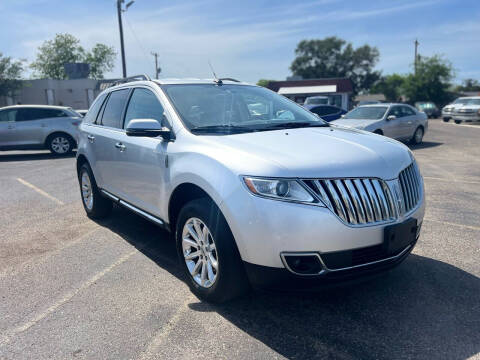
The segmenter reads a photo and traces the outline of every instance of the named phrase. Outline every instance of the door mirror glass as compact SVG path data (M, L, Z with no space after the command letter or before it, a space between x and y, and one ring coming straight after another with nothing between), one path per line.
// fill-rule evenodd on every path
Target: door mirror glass
M132 119L128 124L126 131L127 136L144 137L156 137L161 136L164 140L170 141L174 140L174 134L170 129L166 127L162 127L158 121L154 119Z
M387 121L395 120L396 118L396 116L394 115L390 115L387 117Z

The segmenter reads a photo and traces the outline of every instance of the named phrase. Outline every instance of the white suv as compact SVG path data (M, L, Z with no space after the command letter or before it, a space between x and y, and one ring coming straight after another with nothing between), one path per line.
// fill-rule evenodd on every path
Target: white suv
M249 288L249 284L282 288L288 285L310 286L322 282L336 282L389 268L401 262L412 250L418 238L425 208L423 181L412 153L406 146L392 139L358 130L332 126L288 99L267 89L230 80L149 80L129 82L107 89L98 97L81 124L77 166L83 204L89 218L99 218L108 215L114 202L168 229L174 234L179 257L191 290L202 299L219 302L238 296Z

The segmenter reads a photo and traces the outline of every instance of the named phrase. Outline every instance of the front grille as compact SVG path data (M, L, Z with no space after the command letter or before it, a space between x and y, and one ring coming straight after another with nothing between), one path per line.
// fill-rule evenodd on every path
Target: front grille
M400 173L399 177L399 181L403 199L404 213L408 213L410 211L415 208L419 201L421 196L421 187L420 180L417 168L412 163Z
M331 179L303 180L315 193L331 211L333 211L343 222L353 225L359 225L379 223L390 221L396 218L394 203L390 191L384 181L374 178L348 178L344 179Z

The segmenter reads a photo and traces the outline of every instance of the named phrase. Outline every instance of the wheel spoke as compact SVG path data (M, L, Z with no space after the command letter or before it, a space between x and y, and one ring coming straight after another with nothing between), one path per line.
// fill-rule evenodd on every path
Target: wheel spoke
M194 267L192 271L192 276L194 276L198 274L202 266L202 261L197 261L197 262Z
M213 273L212 264L209 262L207 262L207 268L208 274L208 278L210 282L214 282L213 281L215 278L215 274Z
M188 232L197 243L201 243L200 242L199 236L196 231L192 226L193 225L188 224L187 227Z
M193 247L196 249L200 248L199 247L199 245L195 242L187 238L183 238L183 244L188 246Z
M191 260L200 256L201 254L201 252L197 250L198 251L188 253L188 254L184 256L185 258L185 260Z
M193 225L197 236L196 240L198 241L202 241L203 236L203 232L199 223L197 219L194 219L193 221Z
M207 268L206 263L202 261L201 278L201 285L204 286L207 278Z
M214 269L217 270L218 270L218 261L214 258L213 254L209 253L211 254L208 255L209 261Z

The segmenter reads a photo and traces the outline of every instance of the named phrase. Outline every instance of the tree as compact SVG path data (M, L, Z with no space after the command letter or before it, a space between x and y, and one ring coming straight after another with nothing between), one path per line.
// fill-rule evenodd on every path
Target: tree
M260 86L264 87L268 87L268 84L273 81L274 81L276 80L261 79L259 81L258 79L257 85Z
M22 74L24 70L23 65L23 60L15 60L10 57L6 57L0 52L0 96L12 96L15 91L22 87L22 83L20 80Z
M392 75L383 76L372 88L370 92L373 93L380 93L384 95L387 101L394 102L398 101L401 96L403 92L403 86L405 81L405 77L401 75L397 74L390 74Z
M72 35L68 34L57 34L53 40L45 41L38 49L37 59L31 65L39 77L58 79L66 79L67 76L64 70L64 64L68 63L83 62L90 63L90 77L96 79L103 78L103 73L113 69L116 54L113 48L103 44L97 44L90 52L86 52L80 44L80 41Z
M450 62L437 55L430 57L422 57L417 62L417 73L406 76L403 88L408 101L412 103L416 101L431 101L440 104L444 104L450 101L452 95L448 90L450 83L454 76L453 68Z
M469 78L464 80L463 79L462 85L457 86L456 89L457 92L469 92L480 91L480 83L478 80Z
M379 58L379 52L377 48L366 45L356 48L351 44L342 39L335 37L328 37L321 40L304 40L299 43L295 51L296 57L292 63L290 69L294 75L301 76L306 79L336 77L346 77L352 80L354 87L354 93L358 93L369 89L380 77L380 72L373 70Z

